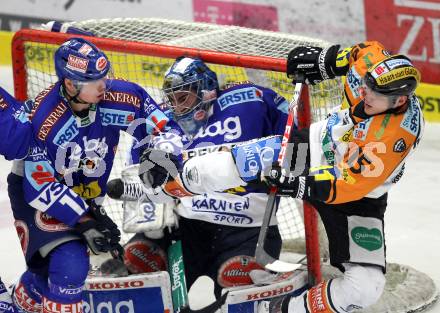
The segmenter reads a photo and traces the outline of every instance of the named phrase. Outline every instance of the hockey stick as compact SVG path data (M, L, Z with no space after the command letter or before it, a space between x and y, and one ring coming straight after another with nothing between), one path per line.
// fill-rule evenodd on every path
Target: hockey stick
M170 277L171 283L172 303L173 301L174 312L180 312L184 308L189 307L187 288L185 276L185 271L183 258L181 240L173 241L172 244L169 246L167 255L168 259L168 266Z
M265 248L268 228L271 220L275 213L275 203L277 191L277 187L271 187L260 231L255 253L256 261L270 271L279 272L288 272L293 271L299 268L302 264L294 264L278 260L268 254ZM278 158L278 162L281 167L283 167L283 163L285 158L287 146L290 138L291 132L294 122L294 110L297 106L301 95L304 78L302 76L297 75L297 84L296 82L292 100L289 105L289 112Z
M168 266L170 275L171 285L172 300L175 313L213 313L220 309L223 304L224 304L227 297L227 293L212 303L198 310L193 310L189 307L189 303L185 275L185 271L183 258L181 241L177 240L172 243L168 250Z

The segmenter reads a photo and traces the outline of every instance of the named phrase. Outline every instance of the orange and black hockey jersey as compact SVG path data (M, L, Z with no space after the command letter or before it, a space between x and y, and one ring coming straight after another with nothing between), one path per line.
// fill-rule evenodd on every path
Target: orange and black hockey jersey
M418 144L423 130L424 122L420 105L416 96L410 96L406 105L398 111L389 111L369 117L365 115L361 98L358 89L367 70L375 64L385 59L389 54L379 42L367 42L342 50L338 55L336 63L339 72L346 73L344 89L345 95L345 103L325 120L312 124L310 128L310 156L311 166L308 179L310 190L310 197L329 203L344 203L360 199L364 197L377 198L387 192L391 186L399 180L404 170L404 163L409 154Z

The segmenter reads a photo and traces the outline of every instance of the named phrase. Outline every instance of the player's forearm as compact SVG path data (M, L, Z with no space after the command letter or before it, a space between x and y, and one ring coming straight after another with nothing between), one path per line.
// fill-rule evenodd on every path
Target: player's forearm
M219 152L211 153L201 156L192 158L186 162L180 175L180 178L183 185L188 191L194 194L200 194L212 192L220 192L235 187L248 185L240 176L233 158L231 152L225 151L221 151Z
M25 186L25 197L30 206L44 213L45 213L69 226L75 225L79 220L88 210L88 206L82 198L65 185L57 182L52 182L50 183L46 183L38 193L29 189L33 187Z

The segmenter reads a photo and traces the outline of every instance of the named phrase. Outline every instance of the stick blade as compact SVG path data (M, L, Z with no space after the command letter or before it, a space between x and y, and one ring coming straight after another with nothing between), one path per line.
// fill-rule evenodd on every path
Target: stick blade
M265 267L265 269L269 270L273 272L282 273L295 271L301 267L301 264L294 263L290 263L276 259L271 256L264 250L264 246L257 246L256 253L256 262Z
M285 262L280 260L274 260L276 261L266 264L265 263L265 268L270 271L275 272L282 273L295 271L301 267L301 264L297 264Z

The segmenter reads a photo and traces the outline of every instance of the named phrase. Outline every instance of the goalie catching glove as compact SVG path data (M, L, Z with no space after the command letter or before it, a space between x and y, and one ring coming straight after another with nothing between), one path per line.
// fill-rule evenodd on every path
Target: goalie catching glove
M156 187L155 191L151 188L146 188L138 175L139 171L139 165L135 164L124 168L121 173L121 178L110 180L107 184L107 194L114 199L123 201L123 231L130 233L144 233L149 238L159 238L163 237L163 229L178 226L178 219L174 212L175 202L173 198L163 192L161 187Z

